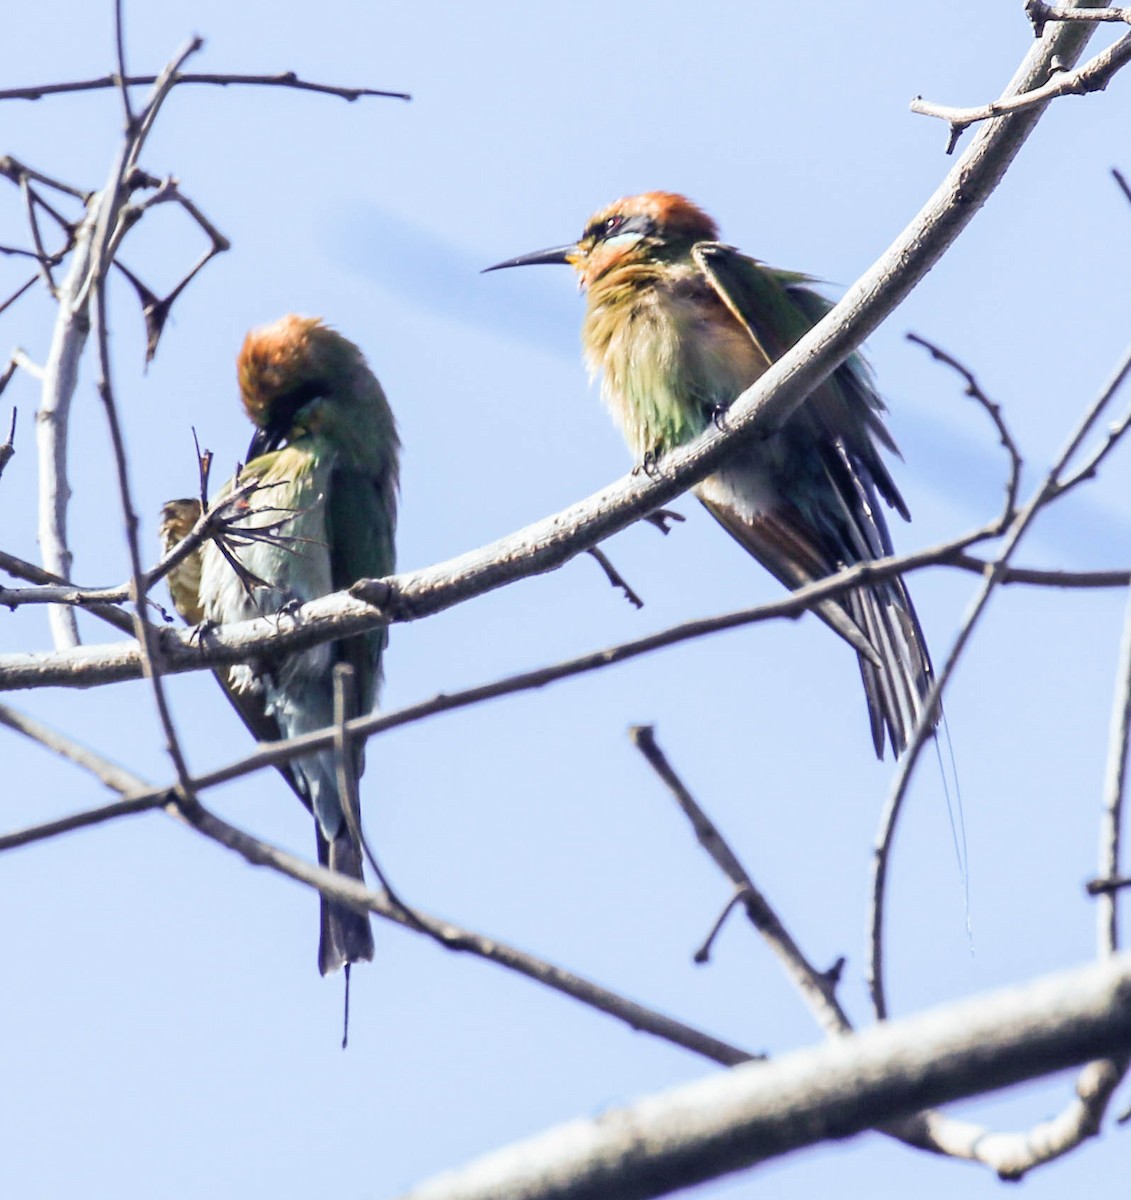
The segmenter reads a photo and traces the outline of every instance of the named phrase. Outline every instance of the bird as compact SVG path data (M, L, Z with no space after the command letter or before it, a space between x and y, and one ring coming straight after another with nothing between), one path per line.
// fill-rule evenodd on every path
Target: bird
M695 203L676 192L654 191L619 199L591 216L577 242L510 258L486 271L538 264L572 265L587 300L580 339L591 379L600 376L603 398L641 469L655 471L663 455L699 436L712 422L723 424L730 404L832 308L809 275L776 269L721 242L717 223ZM886 410L867 364L853 354L774 431L743 440L715 471L694 486L694 494L729 534L786 587L797 588L852 565L894 553L880 498L907 521L910 514L879 452L899 453L882 420ZM887 742L896 757L905 750L925 707L934 674L924 634L903 580L890 576L817 604L816 611L858 654L875 752L882 760ZM935 708L927 719L933 731L938 719Z
M256 428L243 466L221 490L216 502L234 496L222 538L209 538L169 575L174 606L187 621L214 626L279 613L368 577L384 577L394 572L400 446L394 418L381 386L358 346L318 319L291 314L247 334L237 359L238 385L244 409ZM261 742L290 738L334 723L333 666L342 662L354 668L353 716L371 712L377 697L386 632L380 629L300 651L261 652L251 661L217 669L216 676L247 727ZM363 881L362 850L342 806L334 752L321 749L281 764L279 770L314 818L319 864ZM371 961L375 948L368 916L322 897L318 965L324 976L358 961ZM166 552L177 544L200 516L200 501L176 500L163 506L161 532ZM365 763L359 747L353 764L358 777Z
M197 546L166 574L166 582L174 608L187 625L198 626L205 620L200 598L201 548ZM192 530L201 516L202 508L199 499L181 498L168 501L163 505L158 532L164 555L169 555Z

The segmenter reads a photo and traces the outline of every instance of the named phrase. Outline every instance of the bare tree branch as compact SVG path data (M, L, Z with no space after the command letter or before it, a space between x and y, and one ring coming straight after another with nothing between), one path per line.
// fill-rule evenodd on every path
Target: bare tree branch
M961 135L970 125L1041 106L1054 99L1067 95L1083 95L1103 90L1118 71L1131 60L1131 34L1127 34L1076 70L1068 70L1055 64L1050 65L1051 77L1044 83L1021 94L1007 96L984 105L970 108L957 108L914 97L909 106L914 113L944 120L949 124L950 134L946 153L951 154ZM1066 10L1074 13L1077 20L1096 19L1082 15L1093 10ZM1105 14L1101 19L1112 19L1111 14Z
M131 593L134 608L133 621L134 633L141 657L143 673L150 681L155 706L165 738L167 751L173 763L177 778L177 801L190 799L192 795L187 764L177 735L161 678L161 662L158 641L148 619L148 602L145 592L145 579L137 533L138 519L133 504L124 442L112 385L105 298L105 273L96 281L93 296L93 314L97 338L99 372L98 393L104 409L109 429L132 574ZM109 259L99 259L108 266Z
M90 267L90 243L98 208L93 200L75 231L72 257L65 276L57 290L58 311L42 380L40 405L35 422L38 459L38 541L44 569L63 579L70 579L73 557L67 542L67 510L71 493L67 470L67 437L71 402L77 385L79 364L91 326L86 305L74 302ZM47 614L55 647L76 647L80 641L73 609L52 607Z
M147 332L146 365L153 360L163 331L173 305L190 283L214 257L229 250L231 243L187 196L181 192L176 180L169 176L144 202L134 206L127 216L130 221L136 221L154 206L162 203L175 202L189 215L210 240L210 245L169 293L159 299L132 271L116 258L115 264L133 286L141 304Z
M1046 23L1050 21L1066 22L1074 21L1102 23L1107 22L1119 22L1131 24L1131 8L1083 8L1067 6L1050 6L1039 0L1025 0L1025 14L1033 24L1035 37L1039 38L1043 36Z
M17 409L13 407L6 440L0 444L0 476L15 452L14 442L17 419ZM0 376L0 393L15 367L14 360L9 366L3 376Z
M292 70L273 74L178 73L175 85L246 86L262 86L306 91L341 98L351 102L361 98L389 98L409 101L413 98L408 93L360 87L351 88L302 80ZM118 75L108 75L92 79L4 89L0 89L0 101L12 99L37 100L48 96L120 87L122 81L126 88L153 85L159 76L149 75L131 75L120 81Z
M960 375L965 383L965 394L976 401L988 414L996 429L1001 444L1010 459L1002 521L1004 527L1016 511L1023 466L1023 460L1016 442L1005 421L1001 406L989 398L983 390L972 372L955 358L927 339L911 332L907 337L909 341L926 349L934 360L944 363Z
M1122 956L1110 962L1045 978L1029 986L967 1000L763 1063L751 1064L647 1098L633 1105L563 1125L429 1180L406 1194L402 1200L605 1200L610 1196L644 1200L736 1171L821 1141L844 1138L900 1116L925 1103L938 1104L1038 1077L1102 1054L1121 1053L1131 1047L1131 957Z
M215 816L192 798L174 801L170 792L151 789L146 782L61 733L0 704L0 722L89 771L116 790L126 793L121 802L40 826L36 831L26 830L0 838L0 850L26 844L57 833L159 807L174 819L241 855L251 865L264 866L316 890L328 898L361 911L369 911L415 932L424 932L449 950L471 953L533 980L627 1024L727 1067L752 1060L757 1056L619 995L588 980L491 938L393 902L384 894L371 891L359 881L305 861L248 834Z
M871 908L869 919L868 985L877 1019L887 1017L883 965L883 925L888 861L895 829L916 763L924 745L934 732L928 716L933 713L973 632L998 585L999 579L1038 513L1052 496L1065 487L1061 477L1100 417L1131 371L1131 353L1130 349L1083 415L1057 459L1045 476L1024 509L1014 519L1003 546L968 609L948 655L924 702L923 714L903 755L899 760L874 845Z
M590 547L587 552L598 562L611 586L622 591L626 600L638 610L644 608L644 602L635 591L620 574L606 554L599 547Z
M851 1024L835 995L835 980L830 974L819 971L810 963L729 845L680 779L655 741L654 730L652 726L634 726L628 731L633 743L671 792L680 808L690 822L700 844L736 889L736 899L743 904L748 918L781 962L785 971L826 1033L840 1035L851 1031Z
M567 511L564 523L530 528L540 540L520 551L521 565L516 573L513 561L490 560L471 555L455 561L465 576L466 595L483 593L518 576L551 569L666 502L719 464L734 441L753 428L774 429L896 307L957 236L995 186L1041 113L1040 106L1013 114L984 128L923 210L869 272L863 275L834 309L735 401L728 411L727 432L710 426L701 438L664 458L662 477L648 481L636 476ZM1086 40L1087 26L1062 26L1033 49L1010 85L1010 95L1025 90L1058 54L1065 62L1075 57ZM391 599L387 583L355 586L354 593L384 606ZM427 593L408 615L418 616L428 609ZM359 631L339 629L331 637ZM434 579L442 588L448 580Z
M0 550L0 569L15 577L31 581L42 585L44 603L81 603L87 611L126 633L132 633L133 627L130 618L118 609L107 604L87 603L87 593L76 593L74 589L58 577L33 564ZM22 603L24 594L29 592L33 595L28 602L35 603L35 589L6 589L0 586L0 604L13 608Z
M1000 575L999 583L1003 585L1018 584L1043 587L1064 588L1113 588L1127 586L1131 581L1131 571L1125 570L1091 571L1070 571L1055 569L1040 569L1008 566ZM948 564L982 575L989 575L994 569L993 563L973 555L960 553L948 560Z

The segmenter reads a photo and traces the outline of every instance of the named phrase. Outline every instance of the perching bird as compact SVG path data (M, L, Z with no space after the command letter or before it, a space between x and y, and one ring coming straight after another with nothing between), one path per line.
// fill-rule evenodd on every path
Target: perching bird
M167 573L166 582L174 608L187 624L198 625L205 619L200 599L201 550L198 546ZM163 552L167 555L191 532L201 515L201 505L199 500L188 498L167 501L163 506L159 534Z
M237 374L243 405L256 427L246 465L217 498L253 480L258 486L241 499L225 540L226 550L240 562L239 573L213 539L201 546L198 604L176 595L192 568L188 559L169 584L181 616L222 624L267 615L346 587L359 579L393 573L399 446L393 417L382 389L358 347L316 319L291 315L248 334L238 357ZM246 724L261 741L289 738L334 723L332 666L342 661L354 667L355 715L371 711L376 698L385 633L377 630L299 652L259 655L251 662L217 670L217 676ZM333 751L323 750L294 759L279 769L315 818L319 863L359 880L363 878L361 849L344 820ZM369 917L322 898L319 963L322 975L374 956ZM164 508L163 534L184 536L200 511L196 501L173 501ZM359 749L354 766L360 775L364 758Z
M716 222L682 195L652 192L619 200L592 216L578 242L513 258L487 270L542 263L569 263L577 272L588 302L582 329L584 355L592 376L602 375L602 394L639 463L649 470L666 452L696 437L831 308L805 275L774 269L718 241ZM907 520L908 511L878 451L896 449L880 418L885 409L864 363L854 355L821 384L774 434L745 441L720 467L694 487L695 494L726 530L787 587L796 588L852 564L893 553L877 494ZM818 614L857 649L877 755L882 758L886 732L896 755L906 748L932 680L932 668L922 631L904 583L895 578L874 583L817 606Z

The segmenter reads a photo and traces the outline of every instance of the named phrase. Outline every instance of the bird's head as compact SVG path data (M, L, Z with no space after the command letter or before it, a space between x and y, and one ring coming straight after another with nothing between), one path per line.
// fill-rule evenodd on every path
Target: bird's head
M696 242L718 240L718 228L710 216L682 195L666 192L649 192L618 200L599 211L589 220L580 239L573 244L530 253L493 265L488 271L524 265L547 263L568 263L578 272L580 285L585 288L610 271L620 267L657 261L685 254Z
M289 429L298 413L315 399L336 392L349 382L363 356L355 345L322 323L320 319L290 314L271 324L251 331L247 334L237 360L237 375L242 401L249 417L261 430Z
M258 430L248 450L248 461L291 442L296 435L324 434L340 444L363 446L379 455L394 454L397 444L395 425L384 394L359 347L318 319L291 315L248 333L237 359L237 376L244 408Z
M167 501L162 507L159 534L163 549L166 553L187 536L201 516L201 505L199 500L186 498Z

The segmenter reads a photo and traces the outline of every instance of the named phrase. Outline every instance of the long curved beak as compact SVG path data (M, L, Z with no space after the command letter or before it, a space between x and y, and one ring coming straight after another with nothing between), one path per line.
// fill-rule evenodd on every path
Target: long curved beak
M527 265L550 264L568 264L572 261L570 257L576 249L576 245L570 245L552 248L533 252L495 264L484 269L481 273L485 273L501 269Z

